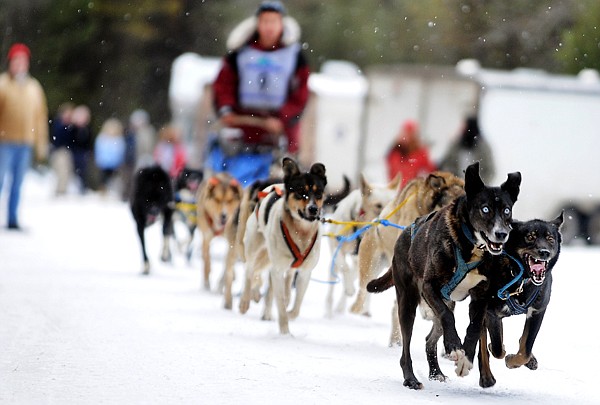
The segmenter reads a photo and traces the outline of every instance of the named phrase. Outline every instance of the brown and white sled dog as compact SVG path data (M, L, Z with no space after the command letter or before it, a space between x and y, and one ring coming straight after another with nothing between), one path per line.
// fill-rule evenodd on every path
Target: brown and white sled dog
M240 204L234 215L234 219L226 223L224 235L228 243L229 247L225 260L225 268L220 287L224 294L224 306L227 310L232 308L232 286L235 276L235 270L234 266L238 259L245 263L243 239L246 228L246 223L248 218L253 211L261 197L262 190L274 184L280 183L282 179L271 178L264 180L258 180L253 183L244 190ZM260 289L260 285L257 285L256 289Z
M379 217L388 219L392 223L402 226L408 226L419 216L425 215L446 205L459 196L464 194L464 180L448 172L436 171L423 178L413 179L398 192L392 201L385 206ZM379 225L371 228L364 233L358 252L359 288L357 297L351 308L351 312L359 314L369 314L368 294L366 290L367 283L376 277L384 269L390 265L396 240L402 231L395 227ZM393 339L399 339L398 335Z
M206 290L210 290L210 275L211 269L210 244L214 237L220 236L224 236L225 230L228 224L237 219L235 214L239 207L243 191L242 187L239 182L228 173L218 173L204 180L198 189L198 194L196 199L197 205L197 225L202 237L202 256L204 268L203 286Z
M270 285L265 300L263 319L267 320L271 319L271 308L274 297L279 315L279 328L281 334L289 334L288 318L297 318L313 269L319 260L321 231L319 221L323 204L324 190L327 182L324 165L319 163L312 164L309 172L301 172L295 160L285 157L282 164L284 180L282 193L272 192L262 199L248 219L244 239L246 266L246 278L239 306L241 314L247 312L250 303L252 283L253 279L265 269L270 268ZM292 283L295 284L296 294L293 308L288 312L287 307L290 300Z
M382 185L369 183L361 173L360 180L360 187L350 192L348 196L339 202L330 218L333 222L328 228L329 236L328 240L332 255L334 273L330 272L328 293L326 299L326 317L332 317L335 286L338 280L342 280L344 289L335 311L341 313L345 311L346 305L346 298L354 295L356 290L355 283L358 277L357 254L362 237L360 236L353 240L341 242L336 239L337 236L349 236L365 225L352 225L351 222L367 222L379 216L385 206L393 199L401 179L400 174L388 184Z

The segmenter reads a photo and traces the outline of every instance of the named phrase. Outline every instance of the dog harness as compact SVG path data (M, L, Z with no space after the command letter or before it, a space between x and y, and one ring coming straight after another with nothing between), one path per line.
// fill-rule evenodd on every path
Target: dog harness
M265 224L268 222L268 218L270 210L272 206L277 200L283 196L283 191L278 187L274 186L270 191L260 191L256 194L258 199L255 209L257 220L259 217L259 211L260 205L263 199L267 196L272 193L276 193L276 196L269 200L267 208L265 210L264 220Z
M541 291L541 286L534 286L529 297L526 299L522 305L513 297L519 296L524 290L525 285L530 282L530 279L522 280L522 277L524 273L524 265L517 259L505 252L502 253L516 263L520 270L516 276L503 287L499 289L497 294L498 298L505 300L511 315L518 315L526 313L528 309L533 303ZM512 285L519 281L521 279L521 283L515 292L511 293L507 291Z
M194 199L190 200L184 199L178 192L175 196L175 208L182 213L186 220L190 223L195 223L197 214L197 207L196 203Z
M225 228L222 228L218 230L216 230L214 226L214 222L210 216L209 217L208 213L205 213L205 218L209 226L213 232L215 236L219 236L223 233L224 229Z
M451 300L450 295L454 290L466 276L469 272L479 266L482 260L466 263L458 246L455 244L454 248L456 263L456 270L448 283L442 287L441 292L445 300ZM463 223L461 227L468 240L476 247L476 242L471 232L465 224Z
M298 246L293 240L289 231L283 220L281 220L280 225L283 235L284 240L294 258L294 260L291 265L292 269L301 266L312 250L316 242L318 236L318 232L316 232L308 248L303 252L301 252Z

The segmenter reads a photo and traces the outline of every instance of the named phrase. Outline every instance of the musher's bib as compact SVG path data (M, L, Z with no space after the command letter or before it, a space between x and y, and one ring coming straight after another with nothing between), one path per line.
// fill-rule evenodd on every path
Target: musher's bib
M243 108L256 109L276 110L282 107L288 94L289 84L297 63L297 56L301 46L297 43L274 51L263 51L247 46L238 51L237 61L239 78L239 93L240 103Z

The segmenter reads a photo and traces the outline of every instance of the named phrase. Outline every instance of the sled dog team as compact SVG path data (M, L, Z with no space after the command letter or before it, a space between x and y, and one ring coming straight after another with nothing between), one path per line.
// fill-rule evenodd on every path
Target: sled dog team
M437 360L437 342L441 337L445 355L455 363L457 376L466 376L472 368L477 348L481 387L492 387L496 382L489 365L489 355L503 359L509 368L524 366L535 370L538 364L532 350L550 298L553 268L560 254L562 214L550 221L536 219L523 222L512 218L512 209L520 193L521 173L509 173L507 180L498 187L484 184L479 174L479 162L466 167L464 180L446 172L436 171L423 178L414 179L399 190L399 177L384 185L372 185L361 175L359 188L350 192L349 186L338 195L326 195L326 166L317 162L304 172L291 157L282 160L283 178L257 182L245 189L230 175L222 172L203 179L202 173L186 170L174 186L155 167L141 170L135 181L131 206L141 243L145 275L150 271L144 240L144 229L162 213L164 242L160 259L170 260L169 240L173 233L173 219L180 218L187 224L191 237L197 227L202 237L203 287L210 290L209 278L211 269L210 242L220 235L227 240L225 267L219 288L224 294L224 308L231 309L233 305L232 284L238 259L246 264L239 310L244 315L252 302L264 301L263 320L273 320L272 306L275 301L280 334L290 334L289 322L298 316L311 276L320 256L321 238L327 236L333 257L331 281L326 300L326 315L330 317L346 308L347 297L354 297L358 278L358 293L350 311L360 314L369 314L369 295L395 287L396 299L389 344L402 344L401 366L405 386L412 389L424 388L412 370L411 339L417 308L433 324L425 344L430 380L446 381ZM505 316L527 315L517 354L507 355L504 350L502 320ZM462 341L456 329L454 313L455 303L469 297L469 325ZM337 283L343 287L342 295L334 311L334 289ZM325 215L324 207L337 202L331 214ZM185 248L189 258L191 251L189 242Z

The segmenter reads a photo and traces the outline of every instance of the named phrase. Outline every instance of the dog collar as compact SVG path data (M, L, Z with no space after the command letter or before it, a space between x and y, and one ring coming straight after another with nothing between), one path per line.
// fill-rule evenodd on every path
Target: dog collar
M294 260L291 265L292 269L301 266L312 250L316 242L318 235L318 230L315 234L308 248L303 252L301 252L298 246L293 240L289 231L283 220L280 220L280 225L283 235L284 240L294 258Z

